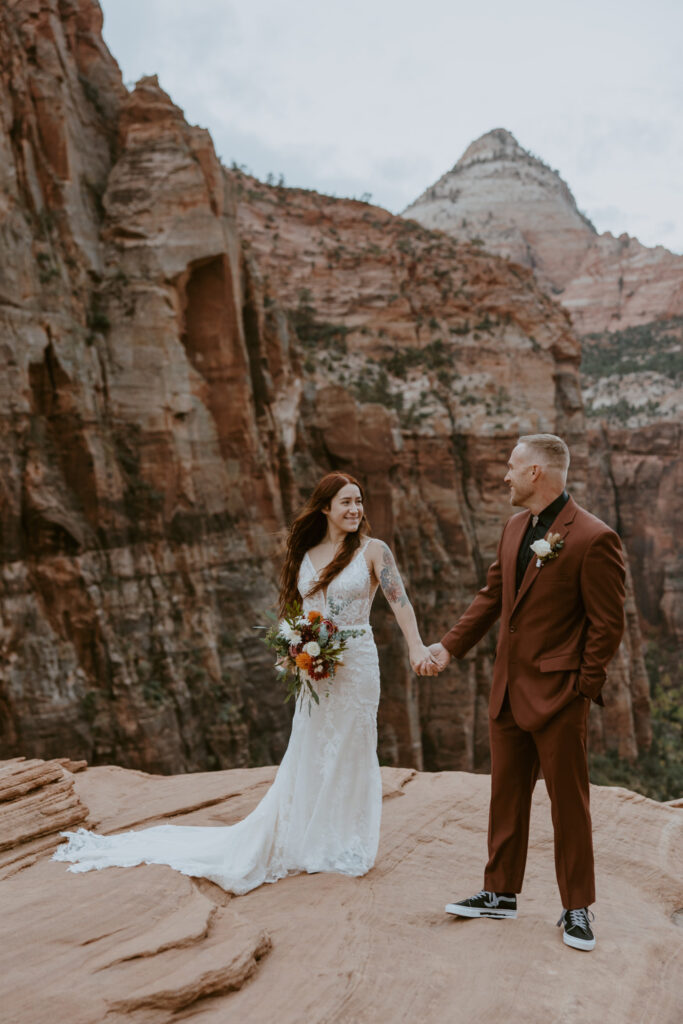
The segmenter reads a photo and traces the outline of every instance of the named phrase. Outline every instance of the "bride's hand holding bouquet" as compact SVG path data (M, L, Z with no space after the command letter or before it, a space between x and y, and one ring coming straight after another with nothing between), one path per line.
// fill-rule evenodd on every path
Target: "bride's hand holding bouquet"
M292 699L303 701L308 696L309 712L312 701L319 704L319 694L314 685L332 679L339 664L343 664L343 655L348 639L362 635L365 629L340 629L331 618L327 618L317 611L311 611L304 617L300 604L296 603L288 608L282 620L271 627L263 640L277 653L276 669L282 674L287 687L285 701Z

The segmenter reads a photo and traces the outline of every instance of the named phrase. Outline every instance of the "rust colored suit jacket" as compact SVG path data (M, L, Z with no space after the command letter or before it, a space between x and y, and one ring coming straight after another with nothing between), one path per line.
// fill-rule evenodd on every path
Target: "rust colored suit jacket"
M487 581L463 615L441 641L453 656L461 658L479 641L500 616L501 623L488 711L493 719L499 715L508 689L512 713L519 727L532 732L541 728L579 693L602 704L600 693L606 677L606 667L618 648L624 628L625 573L619 538L607 525L581 507L570 497L548 531L560 534L565 542L557 557L538 568L533 555L517 593L515 576L518 551L532 515L527 510L511 517L503 529L495 562L489 567Z

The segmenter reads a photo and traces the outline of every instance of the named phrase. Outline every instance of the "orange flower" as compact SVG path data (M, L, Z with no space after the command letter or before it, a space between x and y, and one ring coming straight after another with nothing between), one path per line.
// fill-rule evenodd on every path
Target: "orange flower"
M313 610L308 613L308 621L311 623L316 623L322 619L322 613Z
M311 656L305 652L301 652L301 653L297 655L295 660L298 667L306 671L310 671L313 664L313 660Z

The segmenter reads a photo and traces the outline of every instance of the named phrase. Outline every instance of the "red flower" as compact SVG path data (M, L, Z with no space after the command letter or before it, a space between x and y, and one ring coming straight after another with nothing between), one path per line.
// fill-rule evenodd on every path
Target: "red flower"
M323 665L318 667L312 667L307 670L310 676L316 681L328 678L329 676L329 672Z

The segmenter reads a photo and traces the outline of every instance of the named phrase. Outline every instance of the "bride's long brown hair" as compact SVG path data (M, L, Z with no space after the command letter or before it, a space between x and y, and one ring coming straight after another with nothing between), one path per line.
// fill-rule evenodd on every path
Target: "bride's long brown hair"
M358 487L364 500L363 489L358 481L351 475L339 472L330 472L320 480L302 510L291 525L287 539L286 557L280 576L280 613L284 614L287 607L301 598L297 586L299 570L305 553L323 540L327 530L327 520L322 510L328 508L335 495L348 483ZM327 566L318 581L305 596L310 596L327 587L332 580L348 565L359 548L363 537L371 533L370 525L364 512L358 529L347 534L336 556Z

